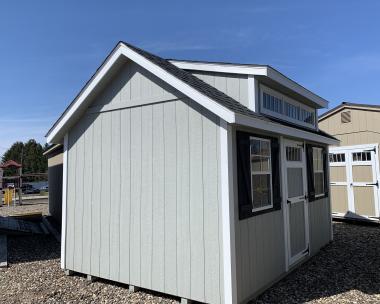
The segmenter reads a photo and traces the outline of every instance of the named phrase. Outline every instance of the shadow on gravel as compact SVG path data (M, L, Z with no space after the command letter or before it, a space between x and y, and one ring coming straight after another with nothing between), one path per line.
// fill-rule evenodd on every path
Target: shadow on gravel
M60 244L55 240L53 236L39 235L32 235L30 236L8 236L8 263L15 264L36 261L40 261L60 258Z
M252 303L302 303L315 300L322 298L334 296L351 291L350 297L346 302L362 302L362 300L355 299L355 290L359 291L368 295L380 294L380 226L366 225L360 224L360 225L344 223L334 223L334 241L323 249L320 253L311 259L284 279L275 285L260 296Z

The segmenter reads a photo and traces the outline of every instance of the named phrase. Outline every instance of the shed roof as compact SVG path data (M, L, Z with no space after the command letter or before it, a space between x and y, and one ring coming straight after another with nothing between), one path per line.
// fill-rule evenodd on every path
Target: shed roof
M320 121L325 119L329 117L335 113L341 110L346 109L353 109L379 111L380 111L380 105L366 104L356 103L346 102L342 102L341 104L327 111L318 117Z
M149 66L151 72L166 77L169 84L174 84L178 85L177 89L197 102L228 122L240 124L247 119L253 119L248 125L252 126L255 120L270 124L270 129L272 130L278 126L277 130L281 130L280 127L284 125L296 130L301 130L303 134L313 134L318 135L317 139L326 139L335 141L335 138L320 130L314 130L267 117L251 110L229 96L210 85L188 72L176 66L167 60L125 42L120 42L114 49L74 100L47 133L48 141L52 141L52 138L56 138L58 134L79 107L84 107L86 99L97 84L92 83L100 80L107 71L105 67L109 63L108 69L116 62L117 58L111 57L124 55L134 61L139 61L141 65ZM186 92L180 90L183 88ZM108 62L113 59L112 63ZM103 72L103 75L98 75Z
M22 166L22 165L13 160L9 160L7 161L2 164L0 164L0 168L4 168L3 169L12 167L17 168L21 168Z

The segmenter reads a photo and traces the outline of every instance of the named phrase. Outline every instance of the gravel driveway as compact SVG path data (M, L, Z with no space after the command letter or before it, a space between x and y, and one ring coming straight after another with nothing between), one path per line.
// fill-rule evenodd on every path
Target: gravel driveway
M320 254L310 260L294 272L259 297L254 303L380 303L380 228L375 226L368 226L334 223L335 241L323 249ZM89 284L84 277L76 276L66 277L60 268L59 254L60 246L51 236L35 236L31 237L10 237L8 243L10 268L0 271L0 303L171 303L177 303L176 299L168 297L162 297L158 294L146 292L141 292L130 294L125 286L109 282L101 281Z

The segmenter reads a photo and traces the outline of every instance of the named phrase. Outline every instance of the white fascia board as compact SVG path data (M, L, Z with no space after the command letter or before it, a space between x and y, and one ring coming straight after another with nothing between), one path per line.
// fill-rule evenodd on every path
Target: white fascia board
M335 145L340 144L338 140L331 139L323 136L295 128L290 127L283 125L266 121L258 118L250 117L240 114L236 114L235 121L236 124L275 133L281 135L292 137L324 144L329 145Z
M47 138L47 143L53 143L57 142L57 135L68 122L72 117L77 110L83 105L87 98L111 68L113 65L121 55L121 46L119 45L109 57L108 59L99 70L93 79L89 82L85 88L76 99L72 105L68 110L63 116L54 128L48 133Z
M198 62L178 61L176 60L169 60L172 64L182 69L189 70L194 70L225 73L236 74L255 75L259 75L266 76L267 74L267 66L257 66L233 64L208 63Z
M303 96L317 104L323 108L327 108L328 106L328 101L310 91L282 74L274 69L270 67L268 67L267 76L273 80L288 88L297 93Z
M238 74L265 76L287 88L303 96L323 108L328 108L328 101L313 93L307 89L282 74L269 66L259 66L232 64L209 63L197 62L191 62L171 60L170 62L180 68L188 70L194 70L225 73Z
M184 82L164 70L133 50L121 43L118 46L103 65L95 76L83 91L76 99L73 104L47 136L47 142L50 143L57 141L56 137L73 116L76 111L84 104L87 98L111 68L120 56L125 56L153 74L175 88L183 94L195 101L221 118L230 123L233 123L235 118L235 113L208 97L199 92Z

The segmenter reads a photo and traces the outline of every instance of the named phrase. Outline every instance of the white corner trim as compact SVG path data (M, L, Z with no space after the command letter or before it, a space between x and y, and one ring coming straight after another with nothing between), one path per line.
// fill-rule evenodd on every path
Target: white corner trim
M256 87L257 81L254 77L253 75L248 75L248 108L255 112L255 111L259 110L257 109L256 108L258 92L257 93L258 88Z
M67 182L68 152L68 133L66 133L64 137L63 158L63 165L62 188L62 212L61 235L61 268L65 270L66 262L65 264L66 250L66 223L67 201Z
M58 122L56 126L51 130L47 136L47 142L51 143L57 140L56 137L59 133L69 121L78 109L85 104L86 99L107 73L119 58L121 56L125 56L167 83L175 88L183 94L195 101L221 118L233 124L235 113L217 102L196 90L183 81L172 75L160 67L153 63L124 44L120 43L102 66L94 77L80 94L74 101L73 104Z
M234 204L233 184L232 175L232 130L230 125L222 119L220 119L220 155L221 177L221 194L222 220L223 252L223 268L224 304L237 304L236 267L235 227Z
M283 125L279 123L274 123L261 119L253 117L249 117L241 114L236 114L235 123L241 125L263 130L266 131L276 133L280 135L283 135L305 140L312 141L319 143L322 143L330 145L338 145L340 141L326 137L306 131L291 127Z

